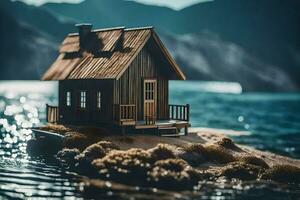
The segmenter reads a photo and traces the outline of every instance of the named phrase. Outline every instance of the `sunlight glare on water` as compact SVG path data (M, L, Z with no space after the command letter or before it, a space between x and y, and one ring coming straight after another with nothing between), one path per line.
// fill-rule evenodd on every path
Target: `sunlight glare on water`
M21 199L33 197L55 198L68 197L77 197L77 190L78 182L77 178L69 175L63 169L60 165L53 163L47 163L41 158L30 158L26 151L27 141L32 138L32 132L30 128L40 125L45 122L44 109L45 111L45 103L51 101L51 99L56 100L55 94L57 90L56 85L52 83L38 84L35 82L8 82L0 83L0 155L1 159L0 164L0 197L10 199L20 198Z
M191 122L193 127L204 127L225 129L235 141L247 145L296 158L300 158L299 148L300 144L300 94L295 93L285 94L243 93L239 84L233 83L212 83L187 81L182 84L178 82L170 82L170 103L179 104L191 104ZM77 198L82 198L82 194L78 191L81 187L80 182L80 177L74 173L69 171L56 161L49 161L39 157L35 158L29 157L26 151L27 142L32 136L31 128L45 123L45 103L57 105L57 83L30 81L6 81L0 83L0 197L8 199L18 198L23 199L35 197L62 199L62 197ZM263 191L274 199L286 199L286 195L294 197L300 193L268 182L243 182L239 181L227 183L223 178L217 182L203 181L196 186L194 192L180 194L171 191L168 199L233 199L241 197L254 198ZM152 193L141 195L141 189L137 186L137 199L158 193L154 187ZM105 191L103 198L115 197L116 192ZM133 199L133 195L119 194L124 199ZM238 132L243 134L234 134Z

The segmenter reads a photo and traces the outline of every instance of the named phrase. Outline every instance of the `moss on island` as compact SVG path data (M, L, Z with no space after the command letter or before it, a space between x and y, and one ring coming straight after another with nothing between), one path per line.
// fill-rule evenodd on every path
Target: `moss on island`
M85 181L85 186L87 191L102 184L94 180L105 181L110 181L133 186L158 188L166 190L192 190L198 185L199 181L209 180L214 181L221 177L228 179L251 180L270 180L285 183L300 184L300 174L299 161L254 150L237 145L230 139L223 136L216 136L217 140L210 140L205 137L206 133L202 134L198 133L180 138L164 138L156 136L146 135L131 135L121 136L117 134L108 134L105 132L99 132L92 130L98 134L86 134L81 130L51 125L43 129L55 131L65 135L63 143L63 149L58 152L56 156L60 161L65 163L71 168L81 174L86 175L91 178Z

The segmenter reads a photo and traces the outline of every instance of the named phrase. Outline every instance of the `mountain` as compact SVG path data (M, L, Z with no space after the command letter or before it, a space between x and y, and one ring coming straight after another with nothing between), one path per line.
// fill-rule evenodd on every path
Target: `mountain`
M1 71L0 76L0 80L31 79L39 79L46 69L53 61L58 54L57 49L59 43L63 38L73 27L71 24L66 24L62 23L46 10L25 4L21 2L12 2L8 0L1 0L0 5L0 23L1 31L0 44L1 42L0 51L0 58L1 62L0 69Z
M183 69L189 79L195 79L221 81L236 81L241 83L243 88L248 91L291 91L300 90L300 11L300 0L218 0L197 4L178 11L163 7L145 5L133 1L119 0L86 0L78 4L58 3L48 3L39 7L29 6L20 2L11 2L7 0L1 0L0 5L1 14L0 18L1 26L10 20L13 20L7 26L15 26L19 28L11 30L5 29L1 32L6 33L6 38L2 36L1 40L7 43L5 48L0 45L1 66L6 66L7 73L1 73L0 78L22 78L21 74L17 76L12 72L16 69L31 69L22 79L37 78L46 69L57 54L56 50L59 43L67 33L76 31L72 24L82 22L89 22L94 24L94 28L101 28L117 26L123 26L132 27L153 25L172 54ZM23 56L28 59L19 59ZM32 73L33 69L39 72ZM10 33L16 36L10 37ZM11 48L9 52L5 50Z
M141 4L133 1L119 0L86 0L81 3L77 4L61 3L45 3L42 7L47 9L51 12L56 16L63 20L68 20L85 23L86 22L92 23L96 27L104 27L125 26L129 27L150 26L154 25L158 30L162 30L169 31L168 23L173 23L175 26L176 22L172 20L177 17L177 12L173 10L168 8L148 5Z
M218 0L197 4L178 11L167 8L145 5L130 1L116 0L87 0L79 4L65 4L49 3L42 6L62 19L69 19L81 22L92 22L96 27L125 26L132 27L137 26L154 25L173 54L180 63L190 79L197 79L227 81L239 81L245 89L254 90L299 90L300 86L300 11L300 1L296 0ZM181 38L189 38L188 40Z
M177 62L180 66L184 66L185 74L191 79L209 80L228 81L239 82L242 86L244 91L293 91L297 87L285 70L265 62L262 60L252 55L243 48L235 43L223 40L211 33L204 32L199 34L187 34L180 36L170 36L166 37L162 34L162 39Z
M213 2L208 2L204 4L198 4L181 10L182 21L185 22L191 21L196 18L206 20L199 20L196 26L189 23L183 23L181 27L185 30L192 32L201 32L201 30L206 30L218 36L224 41L232 43L242 48L248 54L261 62L261 66L251 63L251 68L256 68L259 75L266 76L268 74L264 74L263 69L270 67L274 70L281 71L283 76L287 76L295 87L299 89L300 81L300 64L299 60L300 52L300 1L296 0L288 0L284 1L278 0L216 0ZM285 82L280 82L281 79L278 79L276 88L286 88ZM273 79L280 78L270 73L268 79Z

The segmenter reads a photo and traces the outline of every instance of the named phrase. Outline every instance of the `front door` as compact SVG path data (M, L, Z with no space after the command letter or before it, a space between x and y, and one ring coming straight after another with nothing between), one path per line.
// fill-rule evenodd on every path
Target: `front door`
M144 82L144 120L155 120L156 116L157 92L157 87L156 80L154 79L145 79Z

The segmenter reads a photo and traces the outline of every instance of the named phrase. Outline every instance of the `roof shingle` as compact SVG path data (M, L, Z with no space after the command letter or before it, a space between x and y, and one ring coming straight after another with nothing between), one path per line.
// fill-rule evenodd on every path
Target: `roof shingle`
M62 43L60 50L60 54L56 60L46 72L42 78L42 80L53 80L76 79L118 79L125 70L144 46L152 34L152 27L133 29L124 29L124 27L119 28L96 30L92 31L97 37L100 43L98 53L81 52L79 45L79 38L78 34L69 34ZM180 70L177 65L174 65L176 73L181 72L177 75L182 79L186 79ZM122 49L116 49L118 42L122 38ZM172 63L172 65L176 62Z

